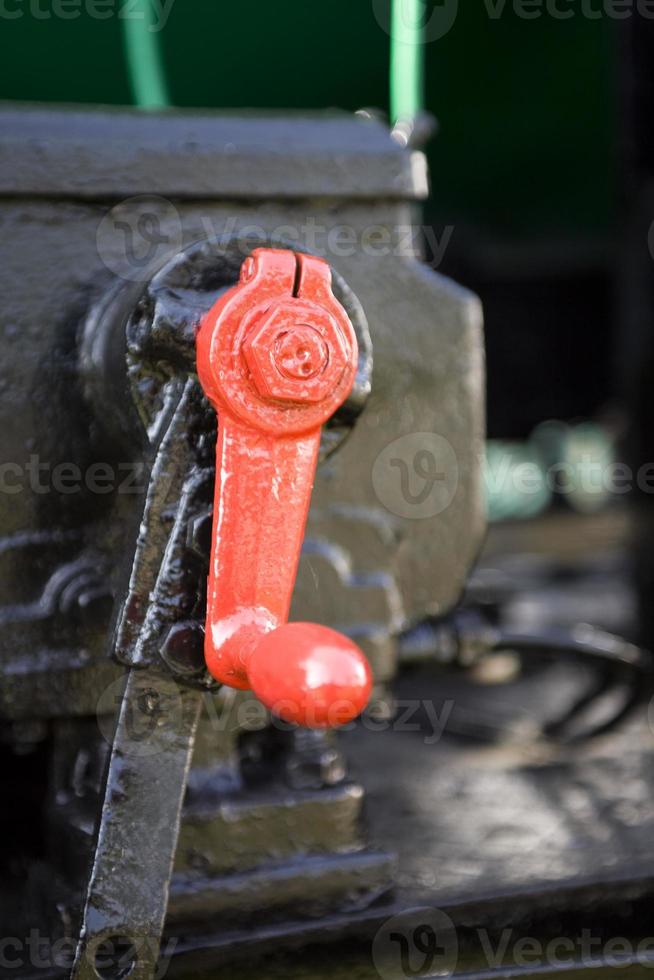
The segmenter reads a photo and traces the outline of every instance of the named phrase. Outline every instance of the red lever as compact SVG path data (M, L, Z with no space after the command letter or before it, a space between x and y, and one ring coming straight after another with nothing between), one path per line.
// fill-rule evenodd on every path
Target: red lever
M251 690L279 717L310 727L334 727L355 718L367 704L371 687L370 668L361 650L346 637L321 625L287 622L319 450L320 427L350 394L357 368L357 340L347 314L332 293L329 264L318 258L277 249L258 249L242 264L240 283L225 294L204 317L197 338L197 364L200 383L219 416L211 558L208 585L205 655L209 672L225 685Z

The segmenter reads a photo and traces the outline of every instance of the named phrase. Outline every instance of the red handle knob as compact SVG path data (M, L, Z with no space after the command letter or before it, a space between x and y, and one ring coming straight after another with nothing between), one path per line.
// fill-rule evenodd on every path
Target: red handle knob
M333 727L355 718L368 702L372 679L366 658L353 642L325 626L287 622L318 455L321 426L350 394L356 372L358 343L348 316L331 291L330 266L320 259L283 250L259 249L242 265L240 283L223 296L203 319L197 338L197 371L204 390L219 416L211 558L208 585L205 654L209 672L225 685L252 690L267 707L284 719L311 727Z

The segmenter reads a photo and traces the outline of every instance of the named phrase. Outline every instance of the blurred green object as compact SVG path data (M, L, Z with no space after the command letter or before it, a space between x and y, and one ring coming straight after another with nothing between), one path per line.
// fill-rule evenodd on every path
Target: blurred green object
M596 424L586 422L572 427L565 442L564 453L562 459L562 470L561 491L572 508L583 513L592 513L602 509L620 489L619 470L613 445L606 432Z
M156 29L157 21L151 0L133 0L133 17L126 17L122 20L125 54L134 101L138 107L155 109L170 105L168 89L160 44L161 31Z
M425 0L392 0L390 19L390 114L392 121L414 118L424 109L424 56L423 23ZM152 0L133 0L133 9L122 20L126 62L135 104L143 108L159 108L171 105L160 43L161 33Z
M545 468L539 454L528 442L518 443L491 440L486 443L484 474L488 521L493 522L510 519L515 520L532 518L543 512L552 501L552 493L548 486Z
M491 522L509 519L526 519L537 516L551 504L556 494L569 508L581 513L593 513L601 510L624 491L626 477L617 459L614 442L610 433L600 425L588 421L572 425L554 419L538 425L527 441L520 443L491 440L487 442L484 472L488 517Z
M410 119L415 117L424 109L424 57L425 47L423 33L424 0L393 0L391 18L390 75L390 121L395 122L399 119Z

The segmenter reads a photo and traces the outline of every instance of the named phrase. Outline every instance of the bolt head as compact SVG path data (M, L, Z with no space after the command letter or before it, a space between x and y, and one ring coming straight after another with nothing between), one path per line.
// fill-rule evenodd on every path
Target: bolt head
M212 509L208 510L196 516L190 521L187 533L187 547L201 557L206 558L210 555L211 547L213 516Z
M329 362L329 350L326 343L318 332L308 324L298 324L297 326L280 334L275 340L272 356L275 366L281 375L290 381L308 381L323 373Z
M175 623L170 628L162 644L161 653L162 658L174 674L182 676L196 676L204 670L204 630L199 623L192 621Z
M248 335L243 344L243 355L252 380L260 395L267 398L298 403L318 403L329 397L349 363L349 352L346 339L337 323L327 310L315 304L299 300L286 300L274 305Z

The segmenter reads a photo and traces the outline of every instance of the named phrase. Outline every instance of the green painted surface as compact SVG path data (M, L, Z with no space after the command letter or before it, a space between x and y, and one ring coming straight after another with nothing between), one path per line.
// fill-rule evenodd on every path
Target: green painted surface
M169 106L171 102L162 46L160 42L163 31L159 29L161 19L150 0L136 0L133 12L139 16L125 18L122 23L124 49L133 100L140 108L154 109Z
M567 21L545 15L529 21L518 16L507 1L499 18L490 15L498 0L467 4L459 1L457 14L445 35L424 45L426 107L437 116L442 127L430 150L435 210L447 219L475 221L511 235L521 235L536 223L541 231L595 233L609 227L612 209L612 150L616 125L611 98L614 20L583 18L579 12ZM390 13L383 0L330 0L329 5L287 0L241 5L202 0L141 0L152 6L150 26L164 25L157 35L172 103L182 106L312 108L377 106L389 110ZM120 103L133 102L123 42L124 17L140 8L130 0L4 0L0 20L0 41L3 67L0 96L10 99ZM432 13L456 10L456 0L431 0ZM415 99L415 84L407 80L408 100Z
M425 49L424 26L425 22L424 9L424 0L394 0L391 18L390 73L389 85L390 117L392 122L405 118L412 119L424 110L424 75Z

